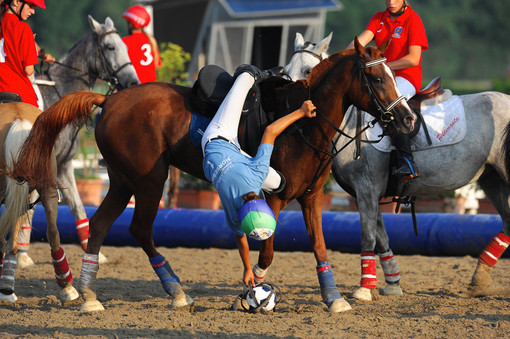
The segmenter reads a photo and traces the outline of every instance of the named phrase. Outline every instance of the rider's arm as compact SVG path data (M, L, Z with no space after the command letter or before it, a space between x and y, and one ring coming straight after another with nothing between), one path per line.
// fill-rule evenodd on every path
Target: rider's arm
M235 235L239 253L242 261L244 270L243 275L243 282L247 287L249 283L253 286L255 286L254 280L254 276L252 271L249 256L249 247L246 235L241 236Z
M408 68L413 67L418 65L421 57L422 47L418 45L411 45L408 49L409 53L403 57L399 59L386 63L393 70L399 70Z
M29 65L24 67L26 75L29 76L31 76L34 72L34 65Z
M364 45L364 47L373 40L374 36L374 34L373 32L369 30L365 30L365 31L361 33L358 37L358 40L363 47ZM354 40L350 42L350 44L345 48L348 49L353 49L354 47Z
M308 117L311 118L316 116L314 104L309 100L305 100L302 105L301 108L287 115L280 118L268 126L266 128L264 134L262 138L261 144L274 144L276 137L286 129L290 125L294 122L304 117Z

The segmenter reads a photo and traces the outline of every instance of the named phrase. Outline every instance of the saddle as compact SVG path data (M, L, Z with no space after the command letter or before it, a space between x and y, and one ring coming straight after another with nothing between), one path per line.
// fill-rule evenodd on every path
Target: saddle
M220 67L215 65L207 65L200 70L197 80L193 86L191 97L191 103L193 111L192 123L190 125L190 135L195 145L200 144L201 135L199 130L204 131L212 118L215 114L234 83L234 79L230 74ZM242 149L252 156L255 156L266 126L274 120L273 114L264 112L261 102L261 90L256 84L250 90L245 101L241 117L239 135L238 139ZM280 68L276 68L269 71L275 76L279 73ZM201 116L194 116L197 114Z
M424 88L418 92L412 97L408 101L408 103L413 110L420 110L421 103L426 100L428 100L444 94L445 90L442 86L442 77L436 77Z
M0 92L0 103L23 102L19 94L10 92Z

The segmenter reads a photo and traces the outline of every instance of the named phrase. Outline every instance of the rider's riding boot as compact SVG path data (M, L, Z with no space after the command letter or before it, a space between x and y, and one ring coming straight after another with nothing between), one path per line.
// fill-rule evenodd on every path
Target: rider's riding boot
M408 134L400 133L393 140L394 144L401 155L399 162L398 168L394 169L393 175L400 178L404 178L403 181L419 177L416 170L416 166L414 165L411 147L410 142L410 138Z
M254 77L255 81L255 84L260 82L266 79L270 76L269 72L262 70L261 70L256 67L252 65L246 64L242 64L244 65L241 65L235 70L234 75L234 79L235 79L242 73L246 72L250 74Z

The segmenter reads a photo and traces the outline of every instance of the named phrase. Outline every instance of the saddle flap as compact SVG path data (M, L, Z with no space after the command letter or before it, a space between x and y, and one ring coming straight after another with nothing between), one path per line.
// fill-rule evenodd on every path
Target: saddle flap
M430 99L442 95L445 91L442 86L442 81L441 77L436 77L423 89L416 93L408 102L411 108L415 109L420 106L421 102L426 101L424 100Z
M10 92L0 92L0 103L20 102L22 102L22 100L19 94Z

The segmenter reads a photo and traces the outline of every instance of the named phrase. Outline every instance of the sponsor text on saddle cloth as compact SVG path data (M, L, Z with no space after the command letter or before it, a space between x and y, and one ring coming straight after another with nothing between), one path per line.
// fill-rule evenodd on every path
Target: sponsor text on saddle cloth
M462 141L466 133L466 120L463 105L460 97L455 95L450 97L446 94L451 91L446 90L447 92L439 97L429 100L423 102L421 106L421 113L427 126L432 143L433 144L429 145L422 127L417 135L411 140L411 146L413 151L449 145ZM389 137L385 136L380 142L370 144L381 152L390 152L393 146ZM379 139L382 132L382 128L378 123L372 128L365 130L365 136L367 140L375 140ZM374 118L365 112L363 118L365 122L372 121Z

